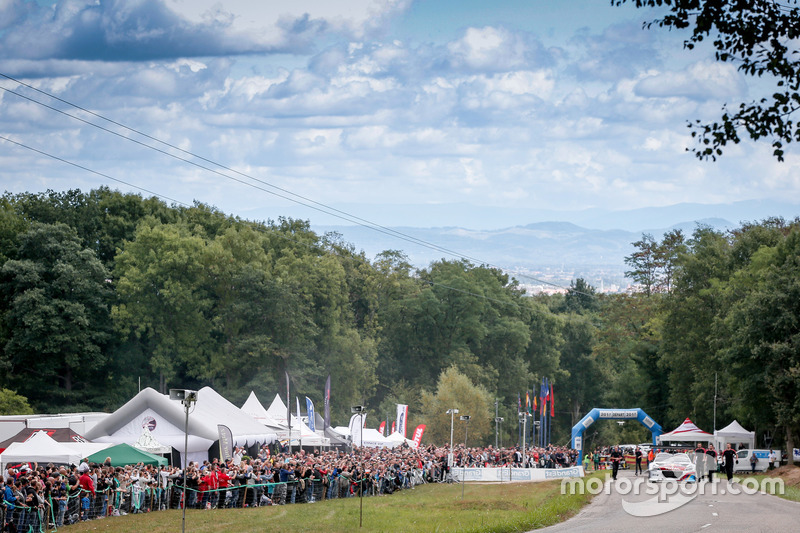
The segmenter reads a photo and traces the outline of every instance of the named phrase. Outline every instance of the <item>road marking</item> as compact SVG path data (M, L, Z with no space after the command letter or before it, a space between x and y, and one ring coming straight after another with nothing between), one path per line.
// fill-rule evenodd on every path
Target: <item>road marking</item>
M719 514L715 512L711 514L713 515L711 516L713 516L717 517L718 515Z
M706 524L702 526L701 525L701 529L707 528L708 527L712 525L711 523L708 523Z

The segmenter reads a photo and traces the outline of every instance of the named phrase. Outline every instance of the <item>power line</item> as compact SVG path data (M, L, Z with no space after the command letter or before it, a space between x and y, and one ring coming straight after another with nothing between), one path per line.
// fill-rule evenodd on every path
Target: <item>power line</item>
M130 137L27 96L2 86L0 88L9 93L110 134L207 171L225 178L329 215L393 237L459 258L468 260L505 271L507 269L404 233L367 220L277 186L162 140L68 101L0 72L0 76L64 104L164 146L210 164L268 187L268 189L240 179L215 169ZM89 169L68 161L23 145L17 142L10 141L31 150L124 184L143 190L142 188ZM583 292L525 274L517 273L517 276L587 296L595 295Z

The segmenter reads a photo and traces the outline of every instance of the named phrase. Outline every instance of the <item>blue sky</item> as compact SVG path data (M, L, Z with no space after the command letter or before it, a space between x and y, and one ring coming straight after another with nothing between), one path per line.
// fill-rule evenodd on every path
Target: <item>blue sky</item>
M741 143L716 163L700 162L684 148L693 146L686 121L717 118L721 105L759 97L761 88L741 76L732 65L717 64L709 50L683 51L681 33L641 29L657 13L597 0L460 1L442 0L302 0L261 2L241 0L136 0L39 2L0 0L0 73L179 148L158 148L208 167L207 159L233 170L207 171L59 114L12 91L151 145L156 143L6 79L0 81L0 135L20 144L0 140L0 187L11 192L97 188L102 185L141 193L136 187L188 204L196 200L248 219L302 217L317 224L346 223L278 196L301 195L303 203L318 202L383 225L461 225L476 229L495 229L509 222L490 213L520 212L519 224L536 215L592 209L627 210L688 202L706 204L800 198L800 162L792 146L783 164L773 160L769 144ZM77 168L20 146L26 146L85 167Z

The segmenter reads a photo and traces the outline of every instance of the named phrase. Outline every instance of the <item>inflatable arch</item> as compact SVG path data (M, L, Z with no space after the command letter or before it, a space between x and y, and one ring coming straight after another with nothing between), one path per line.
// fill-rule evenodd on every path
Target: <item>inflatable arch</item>
M578 451L581 462L583 457L583 432L598 419L636 420L651 431L653 445L656 445L656 440L663 432L663 428L651 418L640 408L634 409L612 409L594 408L585 416L572 428L571 443L571 447Z

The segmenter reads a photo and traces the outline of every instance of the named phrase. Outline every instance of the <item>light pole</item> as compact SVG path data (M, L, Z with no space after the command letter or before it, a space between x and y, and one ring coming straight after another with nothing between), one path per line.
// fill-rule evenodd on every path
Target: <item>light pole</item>
M500 432L499 428L501 423L504 421L504 417L495 417L496 429L496 441L495 448L498 448L498 436Z
M467 415L462 415L459 419L466 422L465 427L465 432L464 451L466 454L467 444L468 426L471 416ZM464 456L462 460L462 477L461 481L462 485L462 501L464 498L465 473L466 465L466 456Z
M362 528L363 518L363 481L364 477L363 460L363 417L366 412L363 406L360 405L351 407L351 413L358 414L359 418L360 438L359 470L360 477L359 480L360 507L359 512L359 527Z
M198 395L197 391L180 389L170 389L170 399L175 400L180 400L184 407L185 411L185 435L183 459L183 505L181 531L185 533L185 527L186 509L188 500L187 489L187 478L186 473L188 465L188 425L190 408L197 400Z
M523 425L522 454L522 458L523 468L525 467L526 463L526 425L528 413L524 412L519 414L519 418Z
M448 466L452 469L454 457L453 452L453 437L454 419L454 415L459 413L459 410L456 408L451 408L446 411L446 414L451 414L451 420L450 443L450 448L448 458Z

